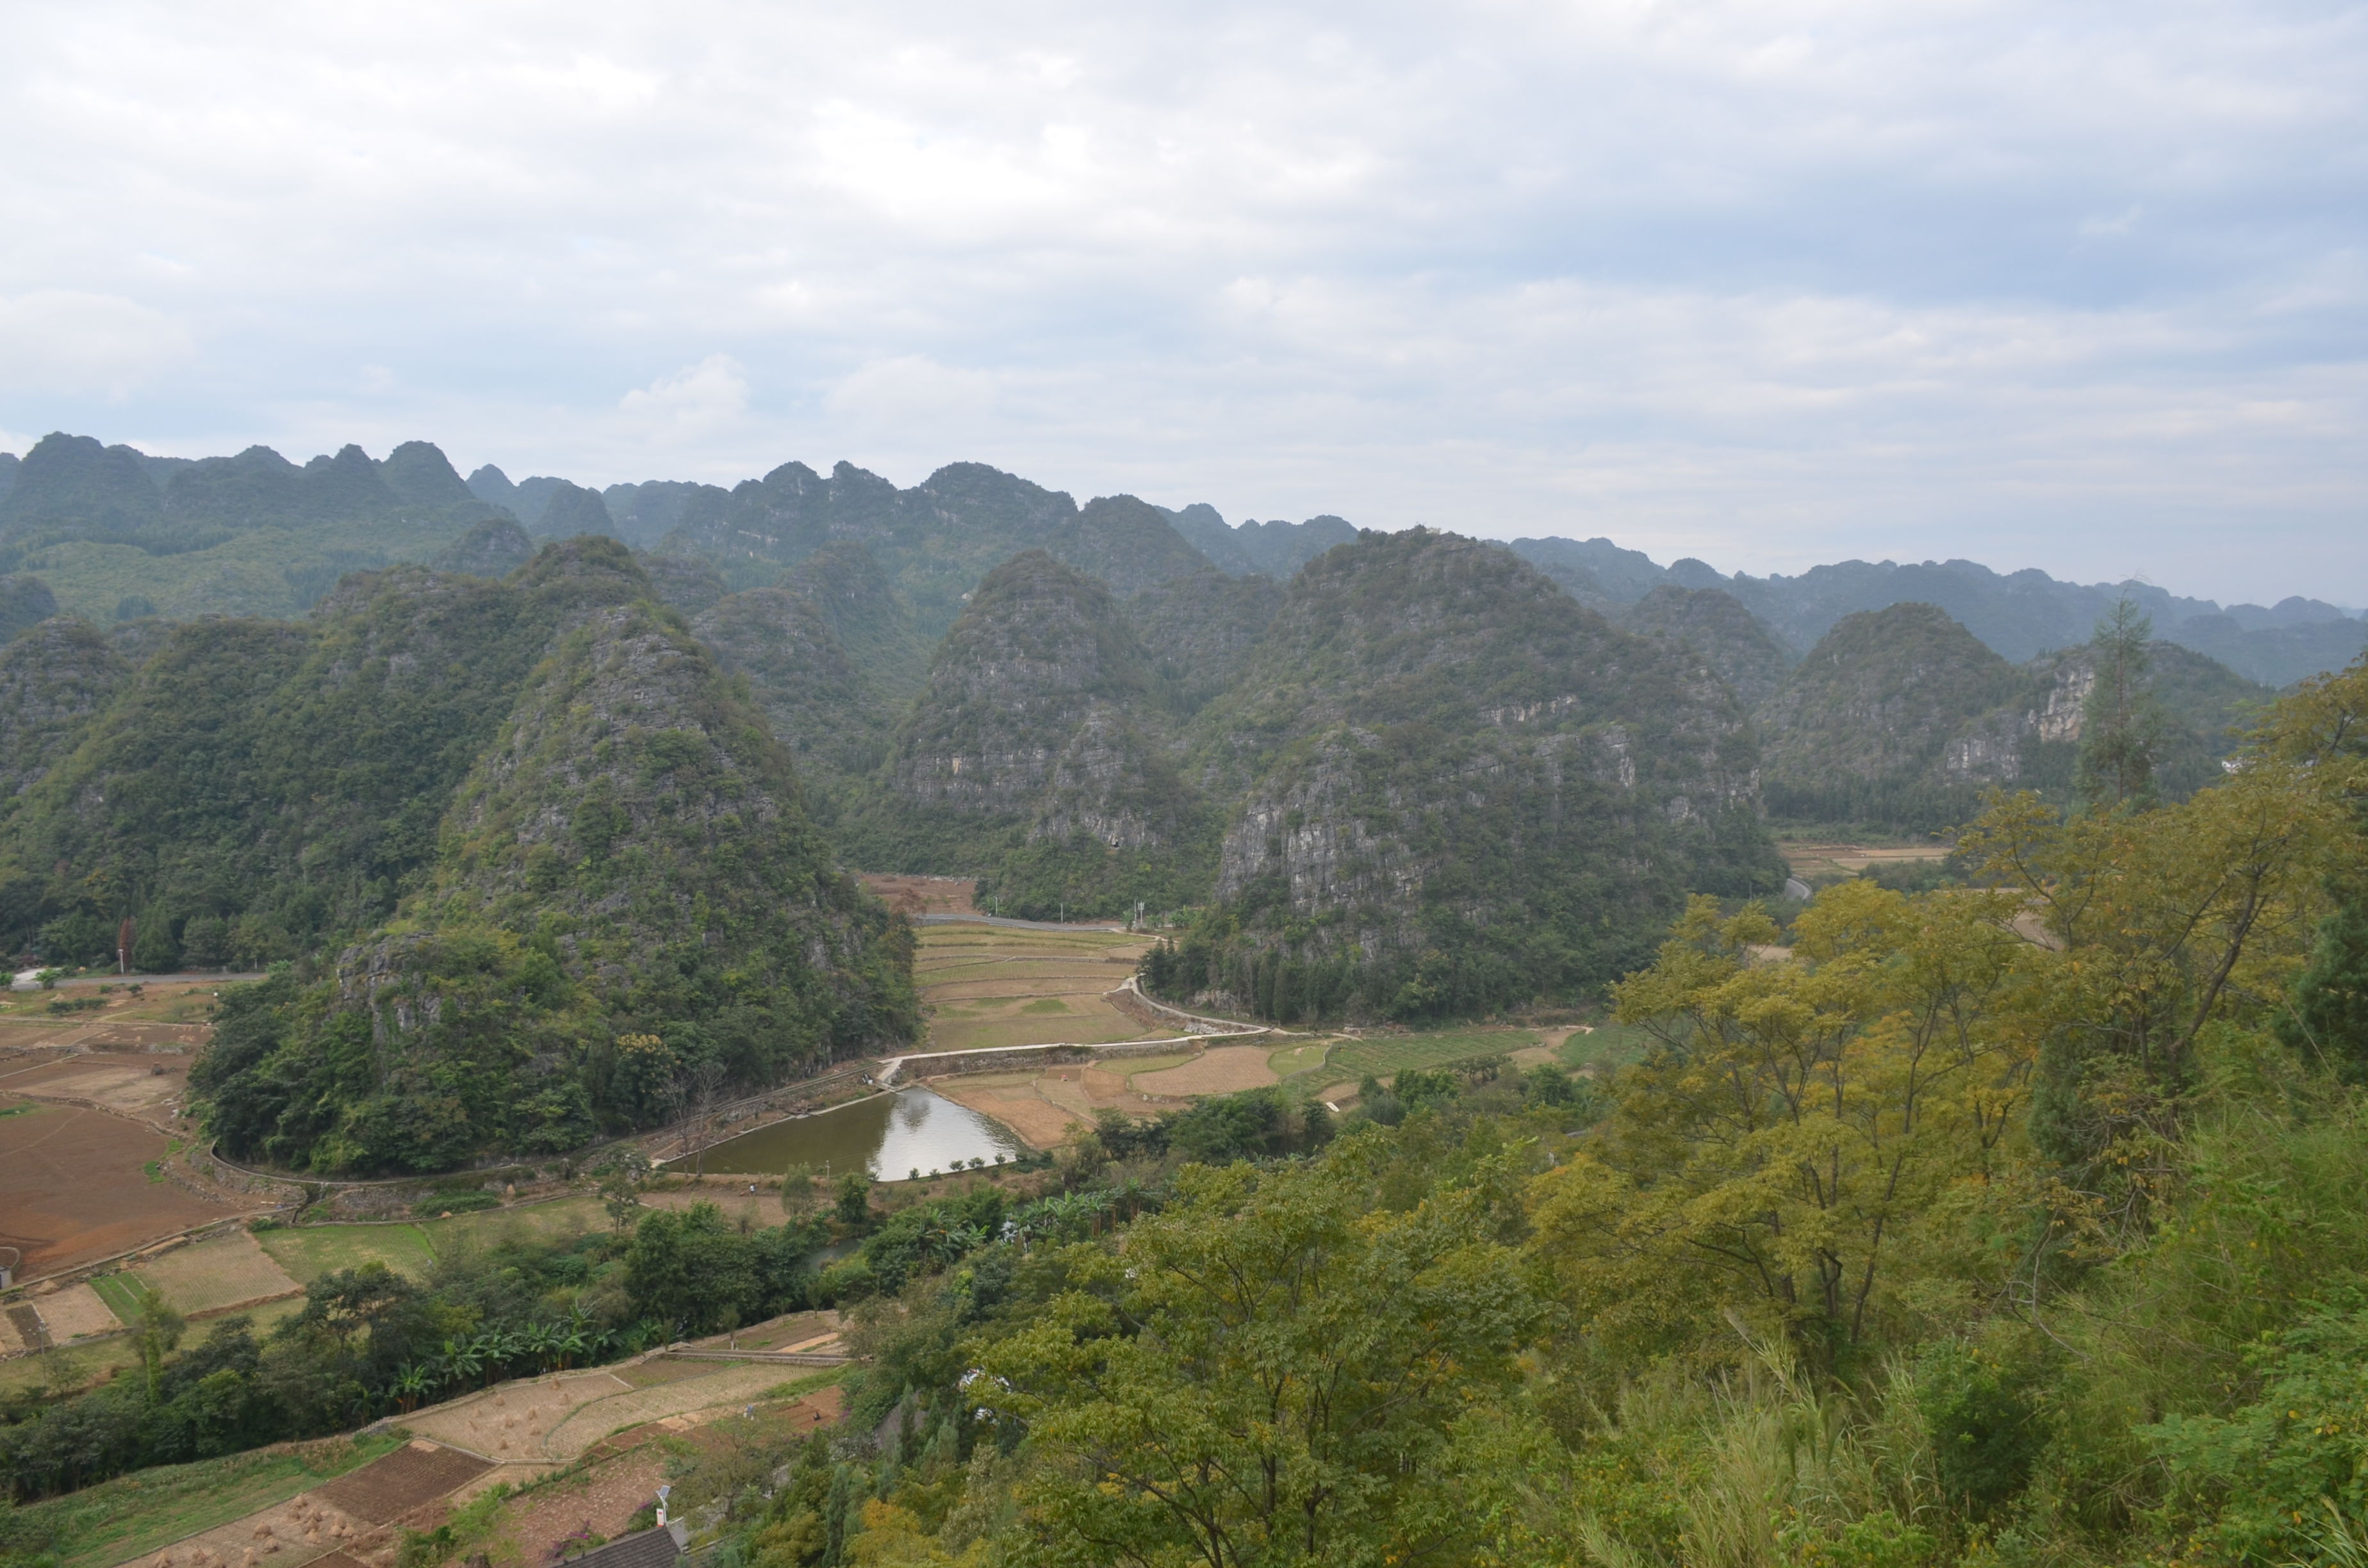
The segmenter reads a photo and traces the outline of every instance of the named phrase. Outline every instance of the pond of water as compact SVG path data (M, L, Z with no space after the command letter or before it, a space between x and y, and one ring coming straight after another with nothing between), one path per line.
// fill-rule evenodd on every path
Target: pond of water
M838 1175L860 1165L877 1179L905 1179L916 1168L925 1175L982 1158L990 1165L1030 1153L1027 1145L1001 1125L923 1086L914 1086L805 1117L779 1121L709 1148L704 1168L711 1173L778 1175L797 1163Z

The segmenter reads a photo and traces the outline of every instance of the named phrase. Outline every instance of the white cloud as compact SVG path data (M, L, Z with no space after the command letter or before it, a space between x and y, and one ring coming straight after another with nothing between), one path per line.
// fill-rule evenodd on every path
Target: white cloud
M950 422L972 422L991 410L996 395L995 378L983 372L951 369L922 356L906 356L868 366L842 379L828 393L825 404L831 416L859 427L888 428L935 427L942 431Z
M648 440L669 445L690 444L728 430L746 414L750 388L746 368L729 355L718 352L623 395L618 405L629 426Z
M13 298L0 297L0 384L18 394L71 395L98 393L119 400L196 351L188 332L166 314L121 296L39 288Z
M1582 531L1758 570L1861 554L1959 555L2103 577L2143 567L2177 589L2366 599L2368 369L2368 16L2340 3L2066 9L2042 0L1758 0L1381 9L1317 1L985 9L933 0L887 9L685 0L660 12L606 0L422 0L399 13L266 2L240 29L143 0L93 0L16 15L0 74L0 210L11 214L0 295L113 301L26 328L0 314L0 426L158 432L184 450L433 437L518 473L724 479L847 456L908 482L947 460L983 459L1082 494L1120 489L1261 516L1322 511L1492 532Z

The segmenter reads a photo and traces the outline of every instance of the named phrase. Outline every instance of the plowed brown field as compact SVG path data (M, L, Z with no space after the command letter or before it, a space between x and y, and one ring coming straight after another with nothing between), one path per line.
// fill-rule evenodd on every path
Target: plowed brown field
M236 1211L227 1203L212 1204L167 1181L151 1180L143 1165L165 1157L168 1144L164 1133L104 1112L75 1107L39 1105L27 1113L0 1118L0 1243L23 1249L21 1277L44 1274L105 1256Z

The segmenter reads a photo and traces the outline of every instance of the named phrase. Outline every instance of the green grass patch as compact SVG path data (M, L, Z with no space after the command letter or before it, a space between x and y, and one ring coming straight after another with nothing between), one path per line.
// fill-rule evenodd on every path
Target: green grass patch
M1341 1079L1351 1080L1366 1075L1387 1076L1406 1069L1430 1067L1466 1058L1509 1053L1540 1043L1534 1031L1523 1028L1497 1028L1458 1029L1339 1042L1331 1049L1330 1065Z
M1269 1065L1280 1079L1287 1080L1303 1074L1311 1074L1326 1069L1332 1042L1316 1042L1278 1050L1269 1055Z
M120 1273L94 1277L89 1282L95 1291L127 1328L135 1326L141 1315L142 1290L135 1281Z
M1615 1023L1597 1025L1591 1033L1572 1033L1557 1052L1564 1065L1574 1069L1592 1065L1600 1078L1643 1058L1651 1038L1643 1028Z
M257 1242L293 1279L307 1283L322 1275L376 1262L414 1278L425 1278L434 1261L434 1250L422 1226L416 1224L297 1225L257 1235Z
M1059 996L1039 998L1027 1004L1018 1011L1027 1014L1064 1014L1070 1011L1068 1005Z
M134 1472L85 1490L20 1508L10 1522L11 1545L31 1556L44 1549L55 1552L58 1568L99 1568L147 1554L181 1538L281 1502L359 1467L401 1445L402 1437L381 1435L358 1440L337 1438Z
M31 1114L40 1108L37 1105L30 1103L21 1103L0 1109L0 1118L12 1117Z

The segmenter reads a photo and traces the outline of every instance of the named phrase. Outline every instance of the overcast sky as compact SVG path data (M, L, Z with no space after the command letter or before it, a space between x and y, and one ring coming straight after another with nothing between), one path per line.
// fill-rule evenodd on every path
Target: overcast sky
M1844 558L1967 558L2215 597L2368 602L2368 6L1812 0L1559 5L602 5L6 4L0 23L0 449L61 428L192 457L267 442L290 456L426 437L457 462L587 481L746 478L786 460L854 461L909 485L945 461L977 459L1074 493L1214 503L1231 520L1336 512L1364 525L1591 537L1762 574Z

